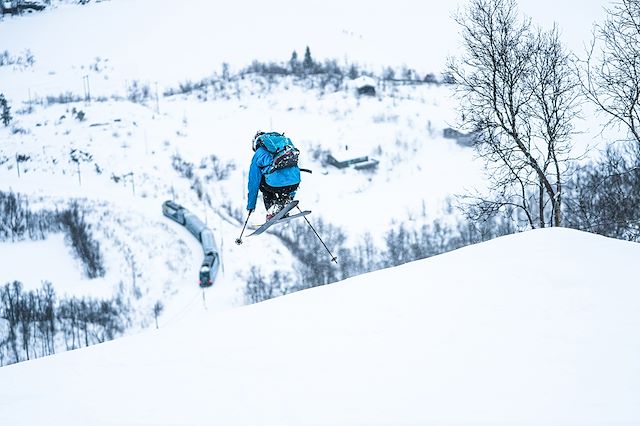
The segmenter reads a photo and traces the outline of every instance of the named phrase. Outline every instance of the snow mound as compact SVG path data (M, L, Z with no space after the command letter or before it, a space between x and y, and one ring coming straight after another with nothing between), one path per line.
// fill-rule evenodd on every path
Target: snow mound
M640 245L558 228L526 232L467 247L447 254L225 312L191 317L168 328L0 369L0 424L95 425L308 425L519 424L535 425L594 424L639 424L637 403L640 399L640 291L635 264L640 255Z

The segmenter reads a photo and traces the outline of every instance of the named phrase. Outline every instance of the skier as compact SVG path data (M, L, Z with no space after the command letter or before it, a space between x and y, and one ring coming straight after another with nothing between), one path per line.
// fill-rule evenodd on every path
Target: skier
M247 210L251 213L255 210L257 201L258 191L262 191L265 208L267 212L266 219L268 221L293 199L300 183L300 170L297 164L289 167L273 169L274 154L267 149L260 137L266 133L258 131L252 141L252 148L254 152L249 169L248 184L248 195Z

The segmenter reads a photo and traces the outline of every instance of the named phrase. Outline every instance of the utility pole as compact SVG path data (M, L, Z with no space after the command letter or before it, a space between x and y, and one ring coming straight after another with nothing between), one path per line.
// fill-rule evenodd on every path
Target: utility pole
M84 76L83 77L83 86L85 94L85 101L90 103L91 101L90 88L89 81L89 77L90 76L86 75Z
M155 82L156 96L156 111L158 115L159 113L159 97L158 86L158 82Z
M133 196L135 196L135 189L134 176L134 172L130 172L124 175L123 174L123 178L130 178L131 182Z

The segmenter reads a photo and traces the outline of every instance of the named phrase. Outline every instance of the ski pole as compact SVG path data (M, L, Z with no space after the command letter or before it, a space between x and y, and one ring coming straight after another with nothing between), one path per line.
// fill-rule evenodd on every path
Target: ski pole
M249 210L249 212L246 219L243 227L239 237L235 240L235 242L237 245L241 245L242 243L242 236L244 232L248 222L249 218L253 211L254 210Z
M331 257L331 261L335 262L337 265L337 257L333 255L322 239L317 232L310 222L306 217L307 216L303 216L303 217L316 236L320 241ZM301 213L302 211L299 206L296 206Z

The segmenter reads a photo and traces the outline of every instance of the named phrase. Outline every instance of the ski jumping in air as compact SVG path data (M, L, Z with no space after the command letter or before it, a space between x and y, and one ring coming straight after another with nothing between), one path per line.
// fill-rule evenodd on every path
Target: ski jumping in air
M248 177L248 191L247 210L251 212L255 210L258 196L258 191L262 192L265 208L267 212L266 220L268 221L293 200L301 180L300 171L298 164L299 151L293 144L290 138L276 132L257 132L252 141L253 156L250 165Z
M267 214L265 223L248 236L259 235L275 224L286 222L302 216L332 257L332 261L337 262L337 258L333 256L311 224L305 216L312 212L308 210L302 211L298 205L298 200L294 200L297 191L301 180L300 171L311 172L310 170L298 168L298 160L300 151L296 148L290 138L286 137L283 133L258 131L253 138L252 143L253 155L249 169L248 178L248 193L247 208L248 214L240 235L236 240L236 244L242 244L242 237L250 216L255 211L259 192L261 192ZM297 208L299 212L291 215L291 210Z

